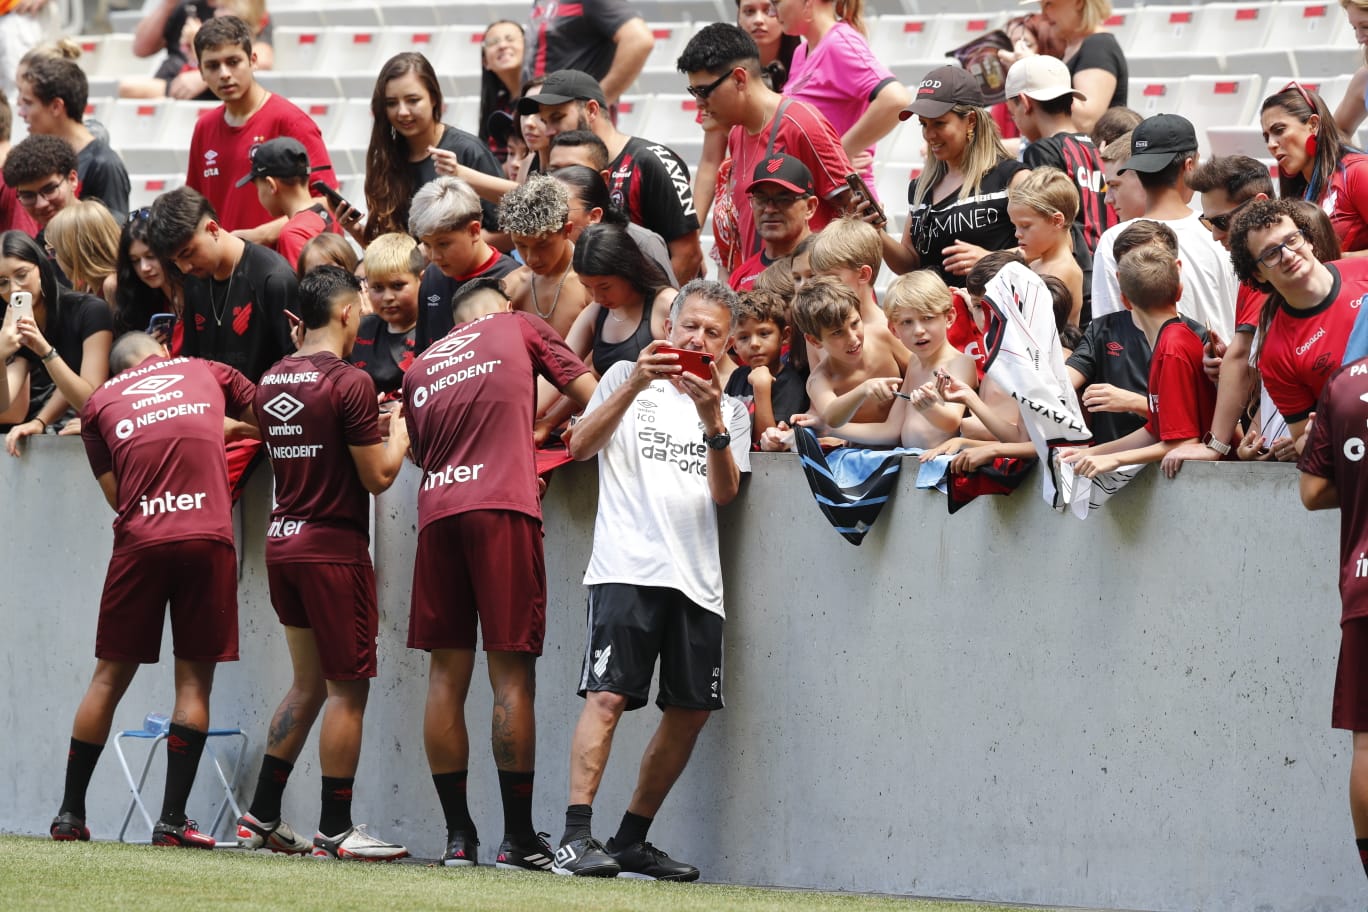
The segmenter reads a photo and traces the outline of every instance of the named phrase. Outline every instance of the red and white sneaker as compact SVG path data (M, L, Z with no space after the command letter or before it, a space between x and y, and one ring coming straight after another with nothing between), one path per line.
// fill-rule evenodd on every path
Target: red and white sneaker
M177 826L164 822L158 822L152 832L152 845L157 846L209 849L215 848L216 842L212 837L199 831L195 821L188 819L181 825Z

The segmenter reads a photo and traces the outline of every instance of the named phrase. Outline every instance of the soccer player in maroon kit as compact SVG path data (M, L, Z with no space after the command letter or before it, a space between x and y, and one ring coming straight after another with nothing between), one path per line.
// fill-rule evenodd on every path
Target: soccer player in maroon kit
M175 662L175 705L167 738L167 771L163 808L151 838L154 845L213 848L216 843L184 814L209 725L209 700L216 663L238 660L237 575L223 442L225 416L254 425L253 386L240 372L220 363L187 358L168 359L165 347L144 333L132 332L119 339L109 356L115 376L94 392L58 358L51 361L53 379L71 403L82 408L82 436L92 470L110 505L116 510L114 546L103 591L96 637L96 670L73 723L62 804L49 830L54 840L89 840L84 797L117 706L141 664L158 662L165 607L170 603ZM41 336L30 334L24 343L42 349Z
M405 374L402 391L414 462L425 471L418 498L419 525L408 646L430 651L430 676L424 724L426 753L448 829L445 866L476 865L477 833L465 798L470 749L463 708L473 672L477 622L482 631L494 697L492 741L504 811L505 835L496 857L497 867L548 871L553 853L533 826L531 814L535 753L535 660L544 645L546 592L540 506L532 436L536 376L541 375L582 408L596 388L592 375L550 326L536 316L513 310L497 279L477 279L459 288L451 303L454 328L419 357Z
M267 532L266 559L272 602L284 628L295 678L269 725L266 750L253 802L238 823L237 837L240 848L373 861L393 860L409 854L403 846L382 841L351 821L351 804L370 678L375 677L378 616L375 579L369 552L369 494L386 491L400 472L408 444L407 428L398 409L391 413L389 443L382 442L376 418L375 388L368 373L346 362L356 338L361 312L361 282L344 268L324 265L303 277L298 302L304 331L301 347L265 373L258 384L255 409L275 475L275 502ZM288 777L320 710L324 714L319 740L323 800L318 832L311 843L282 820L281 801Z
M1352 755L1349 785L1349 803L1357 847L1364 870L1368 875L1368 486L1362 464L1365 454L1365 425L1368 421L1368 360L1359 360L1340 369L1326 382L1307 432L1308 440L1299 462L1301 500L1308 510L1341 508L1339 591L1342 599L1341 642L1333 699L1331 726L1352 731Z

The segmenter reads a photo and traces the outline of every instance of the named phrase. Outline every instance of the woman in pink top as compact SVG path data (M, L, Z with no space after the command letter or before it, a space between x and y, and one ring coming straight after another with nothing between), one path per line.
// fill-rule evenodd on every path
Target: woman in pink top
M804 37L805 43L795 51L783 95L812 104L843 138L841 143L854 166L871 186L873 182L872 164L875 144L898 125L898 114L911 100L910 93L874 55L865 37L862 17L865 0L777 0L775 6L779 24L786 34Z

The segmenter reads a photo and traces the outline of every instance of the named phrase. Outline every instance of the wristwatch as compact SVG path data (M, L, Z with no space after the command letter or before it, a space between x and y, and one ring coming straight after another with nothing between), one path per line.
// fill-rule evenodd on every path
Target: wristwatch
M731 444L731 437L728 432L724 431L710 437L704 430L702 438L702 442L711 449L716 450L725 450Z
M1217 439L1208 431L1202 439L1203 444L1212 450L1223 456L1228 456L1233 448L1229 443Z

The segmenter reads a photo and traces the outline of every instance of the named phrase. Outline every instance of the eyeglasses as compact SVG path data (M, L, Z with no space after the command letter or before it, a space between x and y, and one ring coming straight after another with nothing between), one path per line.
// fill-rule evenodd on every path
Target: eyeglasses
M1229 212L1221 215L1209 216L1201 213L1198 217L1199 221L1210 230L1215 231L1228 232L1235 216L1253 201L1252 198L1242 202Z
M691 85L687 87L687 91L697 100L705 100L724 82L732 75L733 70L730 70L712 82L704 86Z
M1281 261L1284 250L1295 251L1304 246L1306 239L1304 234L1300 229L1285 237L1284 241L1259 255L1258 262L1266 268L1276 267Z
M754 194L748 194L752 209L762 211L767 208L788 209L803 197L793 195L771 196L766 196Z
M150 216L150 207L144 207L130 212L126 220L126 224L131 224L138 221L147 220Z
M49 201L55 196L61 185L68 180L68 175L49 183L40 188L36 192L20 190L16 192L16 197L23 206L34 206L40 197L45 201Z

